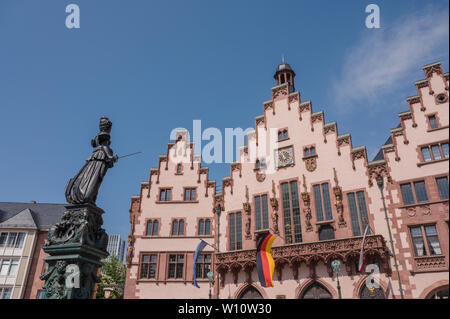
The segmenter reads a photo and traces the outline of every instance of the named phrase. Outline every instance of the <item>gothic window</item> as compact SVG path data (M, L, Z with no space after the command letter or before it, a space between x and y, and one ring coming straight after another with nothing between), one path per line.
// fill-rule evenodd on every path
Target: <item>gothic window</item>
M198 235L210 235L211 233L211 223L210 219L201 219L199 220L198 229Z
M162 201L170 201L171 199L171 189L167 188L168 189L160 189L160 195L159 200Z
M266 169L266 163L265 159L260 159L262 160L257 159L259 160L256 160L255 167L256 170Z
M361 236L366 228L368 220L368 214L367 209L364 192L360 191L355 193L348 193L347 196L349 207L351 220L352 224L353 234L355 236ZM370 228L368 232L370 235Z
M330 221L333 217L332 214L329 187L328 183L324 183L320 185L313 185L314 192L315 206L316 211L317 221L324 221L324 211L325 213L325 219Z
M197 256L196 267L196 277L199 278L205 279L207 278L207 274L211 271L211 254L201 254Z
M183 278L184 262L184 255L182 254L171 254L169 255L168 274L168 278L171 279L181 279Z
M240 299L263 299L263 297L259 292L257 289L252 286L249 286L242 292L239 298Z
M283 129L278 131L278 141L282 141L287 139L289 138L288 134L288 130L287 129Z
M267 195L262 195L260 196L255 196L255 228L256 230L267 229L269 228L268 211L268 200Z
M316 150L314 146L310 146L312 147L305 147L304 150L304 157L308 157L317 155L316 152Z
M194 188L186 188L184 194L184 200L187 201L194 201L196 198L196 189Z
M173 220L172 225L172 235L184 235L184 220L182 219L178 219L180 220Z
M436 178L436 180L440 196L441 199L449 199L449 185L448 178L446 177L438 177L440 178Z
M310 285L304 293L301 299L332 299L332 296L328 290L322 285L320 283L314 282L314 283Z
M298 243L302 242L302 238L300 216L300 210L298 196L298 186L297 181L292 181L281 184L282 191L283 213L285 232L285 236L286 240L290 240L292 232L294 235L294 242Z
M242 216L241 212L236 212L238 213L230 213L229 216L229 235L230 233L229 242L229 250L238 250L242 249Z
M141 265L140 278L147 278L147 279L156 277L157 258L157 254L144 254L143 256L142 254Z
M319 229L319 239L320 241L325 240L330 240L335 239L334 228L330 225L322 225Z
M159 224L158 220L148 220L147 223L146 235L149 236L158 235L158 230Z

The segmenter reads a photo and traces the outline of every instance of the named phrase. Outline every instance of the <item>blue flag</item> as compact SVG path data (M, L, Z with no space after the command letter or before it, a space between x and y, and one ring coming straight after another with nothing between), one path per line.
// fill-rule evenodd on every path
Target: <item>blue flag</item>
M199 255L207 244L205 241L201 240L197 247L194 255L193 270L193 276L194 286L197 286L195 287L200 288L196 280L196 263Z

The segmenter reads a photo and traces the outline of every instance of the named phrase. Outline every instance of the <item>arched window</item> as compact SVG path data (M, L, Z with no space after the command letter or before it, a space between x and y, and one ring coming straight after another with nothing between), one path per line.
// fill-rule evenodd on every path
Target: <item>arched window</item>
M176 220L174 220L172 224L172 235L178 235L178 221Z
M288 137L288 132L289 131L285 130L283 132L283 139L287 139Z
M316 155L316 152L315 147L311 147L310 150L310 152L311 156Z
M330 225L322 225L319 229L319 239L320 241L325 240L330 240L335 239L334 228Z
M281 74L281 84L285 83L285 78L284 74Z
M283 139L283 135L282 131L279 131L278 134L278 139L279 141Z
M260 292L255 288L253 286L249 286L240 294L239 299L264 299Z
M179 226L178 235L184 235L184 220L180 220L179 222Z
M203 235L205 230L205 221L202 219L200 219L199 224L198 233L199 235Z
M360 297L360 299L386 299L386 297L381 287L377 288L373 288L369 289L364 283L362 290L361 288Z
M158 233L158 228L159 224L157 220L154 220L153 224L152 235L157 235Z
M256 164L255 167L258 171L260 168L260 161L258 160L256 160Z
M159 225L158 220L148 220L147 223L146 234L147 236L151 236L158 235L158 227Z
M211 221L208 219L206 219L205 222L205 235L210 235L211 233Z
M331 294L324 286L317 282L312 283L303 294L300 299L332 299L332 295Z
M147 221L147 232L145 233L148 237L149 236L153 233L153 229L152 224L153 226L153 222L154 221L151 220Z
M448 299L449 297L449 288L448 286L437 290L428 296L427 299Z
M262 159L261 162L260 168L263 169L267 168L266 167L266 163L265 159Z
M177 171L176 169L177 173L177 174L181 174L182 172L182 165L180 164L177 165Z
M201 219L199 220L198 231L198 235L210 235L211 233L211 221L208 219Z

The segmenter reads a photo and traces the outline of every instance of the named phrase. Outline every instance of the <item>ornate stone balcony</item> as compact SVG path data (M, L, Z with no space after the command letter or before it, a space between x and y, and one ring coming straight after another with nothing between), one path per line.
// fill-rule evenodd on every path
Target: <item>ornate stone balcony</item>
M281 276L284 266L289 266L292 270L294 279L298 279L298 269L301 263L305 263L310 268L310 277L314 278L316 275L315 268L318 262L322 261L327 267L329 275L333 276L331 261L338 259L345 265L345 269L348 274L354 274L355 270L355 262L359 261L359 257L362 241L362 237L348 238L306 243L291 244L272 248L272 256L275 262L276 272L279 280L281 280ZM222 280L222 285L226 273L231 272L236 284L238 275L241 270L245 272L247 277L247 281L251 280L250 276L252 271L256 266L256 250L241 250L216 254L216 269L221 274ZM377 260L380 267L380 272L390 272L389 259L390 253L387 248L385 240L382 235L371 235L366 237L364 253L366 264Z

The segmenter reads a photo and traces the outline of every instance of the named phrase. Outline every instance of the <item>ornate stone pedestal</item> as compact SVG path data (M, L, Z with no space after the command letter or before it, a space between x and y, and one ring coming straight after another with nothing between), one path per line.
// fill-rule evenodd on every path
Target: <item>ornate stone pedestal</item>
M44 299L90 299L94 297L94 290L95 284L100 281L97 276L98 270L102 265L100 260L105 258L109 255L106 250L108 239L105 230L101 228L103 222L102 218L103 210L93 205L87 204L81 205L69 205L60 222L51 228L48 234L46 243L44 244L43 249L49 256L44 259L49 265L47 273L43 274L40 278L45 281L44 290Z

